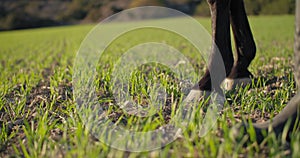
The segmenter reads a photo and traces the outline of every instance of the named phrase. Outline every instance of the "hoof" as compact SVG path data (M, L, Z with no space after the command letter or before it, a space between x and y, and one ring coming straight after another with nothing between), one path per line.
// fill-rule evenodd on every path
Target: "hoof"
M190 92L184 100L183 102L190 104L193 104L198 103L202 100L210 99L210 102L214 101L214 103L219 105L223 106L225 101L225 97L216 92L207 91L197 90L191 90Z
M191 90L185 99L184 102L189 102L187 103L194 102L198 102L203 99L207 99L211 94L211 91L207 91L195 90Z
M250 78L243 78L231 79L227 78L224 80L223 87L224 89L228 91L231 90L233 90L240 87L245 87L253 82L252 81Z

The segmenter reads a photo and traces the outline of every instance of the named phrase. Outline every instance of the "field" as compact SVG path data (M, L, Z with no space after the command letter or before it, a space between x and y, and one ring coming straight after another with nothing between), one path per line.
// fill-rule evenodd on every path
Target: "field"
M178 139L158 150L139 152L132 152L117 150L100 141L86 129L76 106L78 102L73 94L74 89L72 81L76 53L85 37L95 25L83 25L0 32L0 153L0 157L137 157L260 157L300 157L300 135L299 130L293 133L293 139L289 142L285 141L286 134L277 139L273 133L268 134L262 144L258 144L253 141L254 136L232 135L232 126L239 123L243 120L263 121L273 117L279 112L296 93L296 87L293 74L293 62L294 16L260 16L249 18L257 46L257 54L250 67L250 71L254 74L253 85L226 93L226 101L221 115L217 121L216 127L204 137L198 137L198 123L202 120L201 113L196 116L184 132L180 135ZM183 95L180 88L180 84L170 69L160 65L156 69L150 64L143 65L135 69L128 86L135 101L143 105L150 101L146 94L151 94L152 89L146 86L152 82L159 82L165 87L167 94L166 103L156 114L150 117L136 117L125 113L117 106L112 94L111 74L116 61L125 51L137 44L154 41L170 44L185 55L199 75L203 73L205 63L200 56L195 56L195 48L177 35L150 29L141 29L127 34L116 40L106 49L97 66L96 77L93 82L96 87L97 102L106 109L108 117L116 124L121 125L125 128L138 131L150 131L158 128L168 123L178 108L177 103ZM204 27L210 30L210 18L196 18ZM108 27L116 27L121 24L109 24Z

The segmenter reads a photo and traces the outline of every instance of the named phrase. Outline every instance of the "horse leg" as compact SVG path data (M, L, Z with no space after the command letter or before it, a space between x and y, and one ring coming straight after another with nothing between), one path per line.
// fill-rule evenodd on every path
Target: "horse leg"
M189 94L186 99L187 101L192 100L199 99L204 92L217 91L221 90L212 89L211 76L209 70L213 70L221 64L217 62L217 57L219 52L220 52L225 66L226 76L221 75L214 79L215 83L219 86L225 78L225 77L229 75L233 65L234 60L231 47L230 30L230 0L208 0L211 12L212 28L212 38L213 42L209 61L208 68L203 76L200 80L197 85L194 86L192 90Z
M230 20L234 36L235 46L236 46L237 60L234 65L231 71L231 72L225 81L226 89L229 90L234 88L239 85L244 84L251 83L251 81L250 77L252 77L252 74L248 71L248 67L253 59L254 59L256 51L256 47L247 17L245 9L243 0L235 0L234 2L230 3Z
M262 132L263 130L267 132L270 132L267 130L271 129L274 131L277 136L279 136L283 131L285 126L289 124L287 137L287 141L291 139L291 133L295 127L300 127L300 95L299 88L298 86L298 94L291 99L291 100L283 110L271 120L269 120L263 123L255 123L253 124L254 128L255 128L257 141L260 142L264 139ZM300 80L300 1L296 1L296 25L294 54L295 56L295 78L296 82L299 86Z
M277 136L281 133L283 132L284 128L288 123L288 121L290 121L289 128L288 126L288 131L287 140L290 140L290 133L293 131L294 125L299 124L300 108L300 93L299 93L291 99L286 107L277 115L271 120L261 123L254 123L253 125L255 129L256 133L256 138L258 142L261 142L264 138L264 137L262 133L263 130L266 131L271 127L271 128L275 133Z

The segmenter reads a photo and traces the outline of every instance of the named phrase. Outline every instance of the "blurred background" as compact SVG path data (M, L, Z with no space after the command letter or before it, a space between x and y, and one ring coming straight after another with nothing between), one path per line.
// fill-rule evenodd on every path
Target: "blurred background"
M7 30L21 29L51 26L68 25L86 23L93 23L98 22L113 14L121 11L125 9L142 6L163 6L176 9L190 15L197 16L210 16L209 6L205 0L59 0L37 0L33 1L27 0L0 0L0 31ZM295 8L295 0L244 0L248 15L263 15L294 14Z

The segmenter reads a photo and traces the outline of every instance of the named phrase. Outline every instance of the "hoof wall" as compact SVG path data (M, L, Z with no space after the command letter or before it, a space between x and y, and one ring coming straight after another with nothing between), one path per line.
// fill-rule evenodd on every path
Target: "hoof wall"
M185 103L193 104L194 103L198 103L203 99L210 99L210 102L214 101L214 103L218 104L223 106L223 105L225 101L225 100L224 96L221 95L215 92L207 91L195 90L191 90L190 92L184 100Z
M246 78L230 79L226 78L224 81L223 86L225 90L230 91L228 90L233 90L240 87L244 87L252 83L252 80L250 78Z

